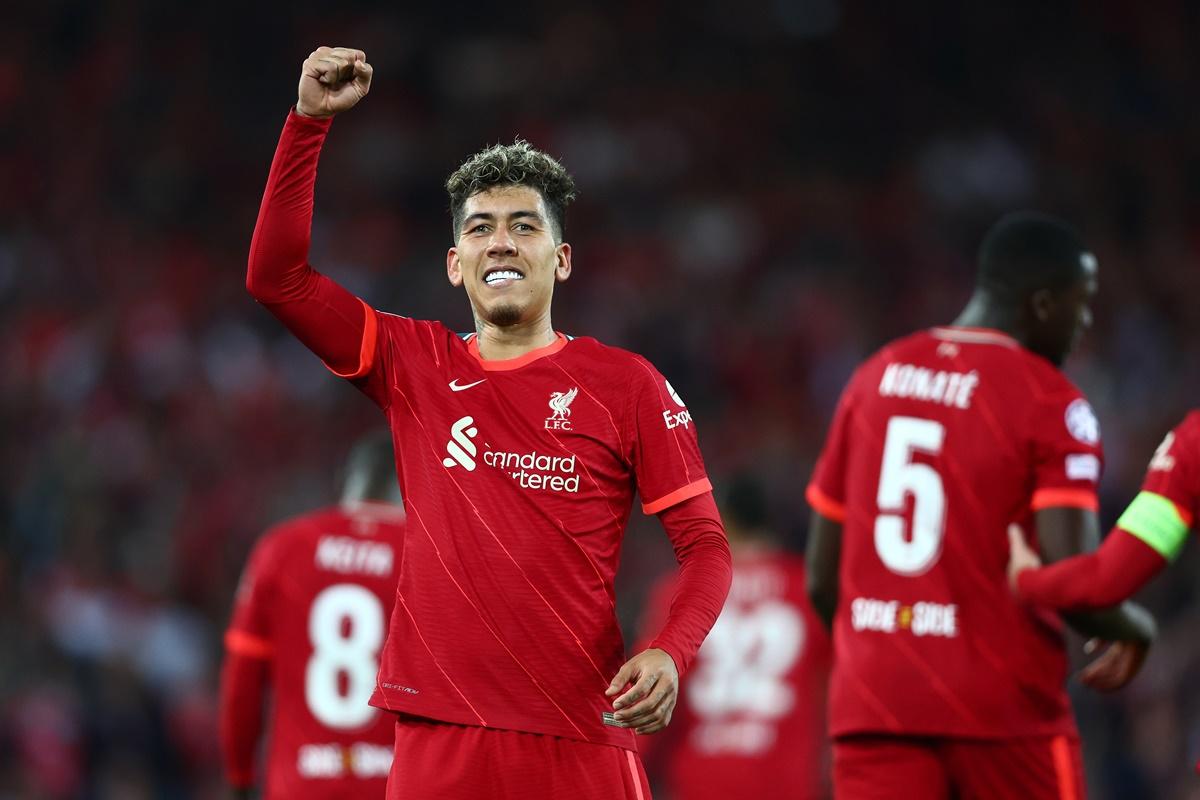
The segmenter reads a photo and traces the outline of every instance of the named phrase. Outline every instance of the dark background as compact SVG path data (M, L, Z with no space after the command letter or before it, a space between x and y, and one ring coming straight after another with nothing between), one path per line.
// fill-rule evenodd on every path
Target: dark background
M775 528L800 549L808 516L802 493L840 388L857 361L891 337L953 318L968 296L977 240L1002 211L1030 206L1065 216L1079 227L1102 264L1096 326L1067 369L1094 401L1109 456L1102 494L1107 525L1133 495L1156 443L1199 400L1200 58L1194 53L1200 9L1186 2L863 3L836 0L470 4L191 5L130 1L30 3L5 7L0 43L0 798L219 797L214 698L221 635L245 552L267 524L335 497L338 470L351 438L382 423L370 402L325 372L243 289L246 253L273 148L295 91L300 63L317 44L361 47L376 69L371 96L333 126L319 178L312 261L379 307L470 328L467 300L443 278L450 226L441 182L468 153L518 135L563 158L582 190L567 227L576 273L556 297L555 327L645 353L690 403L714 478L749 469L769 485ZM1111 699L1076 690L1093 798L1198 798L1199 561L1194 548L1142 598L1161 617L1162 638L1135 684ZM658 524L634 521L620 574L623 621L631 626L650 581L673 563Z

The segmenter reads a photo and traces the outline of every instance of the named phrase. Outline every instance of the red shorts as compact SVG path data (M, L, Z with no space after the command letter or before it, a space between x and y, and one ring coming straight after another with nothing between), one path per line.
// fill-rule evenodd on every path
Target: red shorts
M581 800L651 800L649 785L638 754L612 745L587 743L554 736L448 723L401 715L396 724L395 755L387 783L387 800L529 800L533 798L571 798Z
M1066 736L1003 740L979 740L873 736L855 736L834 741L834 792L837 800L951 800L1084 800L1086 795L1079 740Z

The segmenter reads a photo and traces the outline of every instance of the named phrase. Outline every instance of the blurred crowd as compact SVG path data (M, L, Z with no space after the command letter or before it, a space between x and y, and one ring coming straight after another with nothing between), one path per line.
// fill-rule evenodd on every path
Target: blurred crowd
M305 56L318 44L359 46L376 68L371 96L333 126L318 178L312 262L379 307L471 329L467 300L443 277L450 227L442 180L481 145L520 136L563 158L582 190L566 224L576 271L556 296L555 327L644 353L688 401L714 478L749 470L769 486L774 524L792 548L803 548L807 513L803 491L840 388L858 361L891 337L954 318L971 289L975 245L1002 211L1029 206L1065 216L1080 228L1102 265L1095 327L1067 369L1096 405L1108 453L1102 500L1107 525L1133 495L1157 442L1200 398L1200 64L1195 55L1200 9L1183 1L872 4L834 0L548 3L499 8L357 3L288 5L53 1L6 8L0 62L0 798L207 798L221 796L214 709L220 642L241 564L255 537L273 520L332 501L339 465L353 437L383 423L371 403L330 374L243 290L246 254L271 156ZM1199 547L1141 598L1160 616L1163 637L1134 686L1110 699L1076 691L1093 798L1200 798L1191 765L1200 749ZM617 587L624 624L634 621L650 581L674 563L655 520L633 522Z

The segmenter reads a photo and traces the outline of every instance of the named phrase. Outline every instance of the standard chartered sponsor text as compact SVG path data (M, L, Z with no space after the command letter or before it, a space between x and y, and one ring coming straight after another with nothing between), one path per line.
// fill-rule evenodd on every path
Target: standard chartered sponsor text
M555 456L542 454L535 451L524 453L488 450L483 453L483 462L492 467L507 471L522 488L574 493L578 492L581 478L576 473L577 456Z

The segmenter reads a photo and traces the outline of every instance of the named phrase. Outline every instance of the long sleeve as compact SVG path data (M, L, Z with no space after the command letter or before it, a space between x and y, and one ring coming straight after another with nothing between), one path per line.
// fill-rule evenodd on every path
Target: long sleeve
M731 554L717 508L711 492L705 492L662 511L658 515L670 539L680 566L679 578L665 624L648 646L666 651L673 659L680 674L684 674L720 613L728 593L732 577Z
M1168 564L1167 559L1141 539L1118 527L1098 549L1090 553L1066 559L1042 568L1020 572L1017 579L1018 594L1023 600L1064 610L1091 610L1116 605L1134 594Z
M309 265L308 259L318 158L332 119L303 118L293 110L288 116L276 150L250 248L246 283L248 291L280 320L338 376L358 378L368 370L374 327L374 313L359 299Z
M228 651L222 667L219 706L219 726L220 740L227 781L234 788L246 788L255 785L255 758L263 723L262 718L267 680L267 662L261 658L238 652Z

